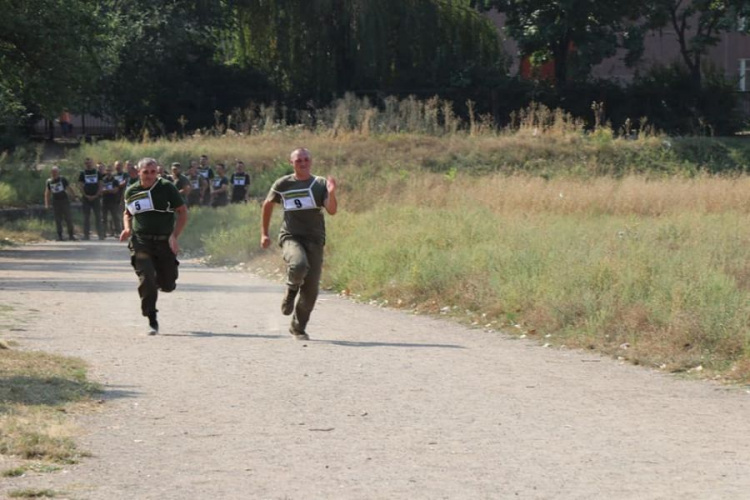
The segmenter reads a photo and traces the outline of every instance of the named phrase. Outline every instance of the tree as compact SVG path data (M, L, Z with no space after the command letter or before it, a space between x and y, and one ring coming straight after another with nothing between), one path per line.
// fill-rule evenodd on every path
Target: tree
M675 31L679 45L682 59L689 72L692 83L698 90L702 85L702 59L708 49L719 42L721 33L736 29L739 18L750 15L750 0L655 0L648 4L646 15L650 22L650 28L672 27Z
M214 111L243 107L256 91L268 92L267 80L251 67L242 68L223 59L222 46L224 34L231 31L233 25L231 10L226 3L207 0L112 0L118 9L118 32L123 38L118 53L119 64L116 70L104 80L105 109L118 123L122 132L128 135L137 135L145 129L154 134L161 134L179 130L183 117L190 128L209 126L214 123Z
M233 56L239 63L252 65L269 75L272 81L290 97L326 101L347 91L370 91L399 92L430 89L435 91L476 81L479 75L501 74L504 61L498 33L488 19L472 8L468 0L234 0L234 5L238 27Z
M518 43L521 53L536 60L554 60L555 80L558 89L562 89L570 78L584 78L589 75L591 67L614 54L619 46L630 50L628 61L636 59L642 47L643 26L637 22L642 13L643 3L639 0L616 0L608 1L586 0L475 0L474 4L484 9L495 8L506 15L505 31Z
M89 96L94 92L100 75L108 69L107 59L111 53L109 45L107 12L95 2L83 0L0 0L0 11L4 13L0 18L0 94L2 101L0 116L6 131L19 126L34 115L52 119L65 107L75 108L80 102L82 96Z

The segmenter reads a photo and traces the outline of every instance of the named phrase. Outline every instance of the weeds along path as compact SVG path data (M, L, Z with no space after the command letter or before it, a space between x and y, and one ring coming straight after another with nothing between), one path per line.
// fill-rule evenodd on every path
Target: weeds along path
M312 318L309 342L297 342L286 332L287 319L279 313L282 286L250 275L183 262L177 292L159 297L162 335L147 338L138 305L135 279L124 245L110 241L36 245L0 251L0 301L26 313L25 331L9 332L23 347L82 357L91 365L91 377L105 386L102 411L77 418L80 444L93 455L61 472L2 479L0 493L23 488L51 488L65 499L131 499L490 498L722 498L746 498L750 489L750 396L743 390L675 378L580 352L556 350L436 319L369 307L324 294Z

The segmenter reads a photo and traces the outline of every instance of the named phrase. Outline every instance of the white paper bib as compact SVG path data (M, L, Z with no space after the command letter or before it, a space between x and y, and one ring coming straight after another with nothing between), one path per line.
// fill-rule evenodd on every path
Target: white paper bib
M244 186L246 181L246 178L244 177L235 177L234 180L233 184L236 186Z
M85 184L94 184L98 183L98 175L96 174L85 174L84 176Z
M127 207L129 213L133 214L133 215L154 210L153 200L152 199L150 190L145 192L141 197L130 202Z
M62 182L56 182L58 183L54 183L50 184L50 188L52 193L60 193L64 191L64 187Z
M311 188L306 189L288 191L281 194L283 202L283 207L285 211L290 211L314 209L318 208L315 202Z

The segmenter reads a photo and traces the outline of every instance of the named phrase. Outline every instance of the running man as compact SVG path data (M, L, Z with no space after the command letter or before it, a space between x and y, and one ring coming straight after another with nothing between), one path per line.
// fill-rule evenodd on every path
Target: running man
M268 232L275 203L281 204L284 214L279 235L279 243L282 249L282 254L287 266L287 289L282 302L281 308L283 315L293 315L289 331L297 340L309 340L306 328L318 295L325 241L325 224L322 207L332 216L337 212L336 181L330 176L326 179L311 174L312 159L309 151L303 147L292 151L290 158L294 173L280 178L274 182L262 206L261 237L260 246L267 249L271 242Z
M123 215L123 230L120 236L120 241L130 240L128 245L131 255L131 263L139 279L138 291L141 301L141 314L149 319L149 335L156 335L159 330L156 305L159 290L166 293L173 291L176 287L179 263L176 257L179 252L178 239L187 222L187 209L182 197L171 182L157 177L157 161L152 158L144 158L138 162L139 181L130 186L125 193L125 201L126 209Z

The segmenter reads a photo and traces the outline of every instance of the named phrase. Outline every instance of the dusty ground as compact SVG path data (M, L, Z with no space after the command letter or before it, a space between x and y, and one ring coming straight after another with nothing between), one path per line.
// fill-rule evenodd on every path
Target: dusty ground
M103 411L79 418L81 445L94 455L62 471L0 480L0 494L19 488L50 488L76 499L229 499L394 498L747 499L750 495L750 396L745 390L724 388L707 382L688 381L580 352L560 351L431 318L361 305L323 294L309 328L310 342L297 342L286 332L287 319L278 312L282 286L251 275L183 262L177 292L160 297L162 335L148 338L138 307L136 284L124 245L109 241L45 244L0 251L0 303L12 305L27 321L22 330L3 333L25 347L81 357L91 364L91 377L105 386Z

